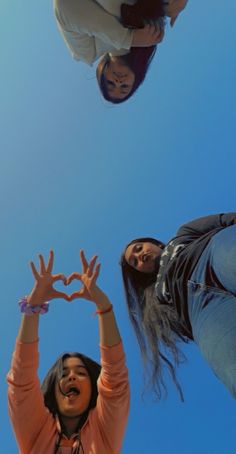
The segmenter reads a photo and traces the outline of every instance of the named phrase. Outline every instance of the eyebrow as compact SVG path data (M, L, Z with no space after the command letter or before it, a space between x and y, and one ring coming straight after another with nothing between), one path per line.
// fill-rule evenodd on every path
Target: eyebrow
M114 88L116 88L115 84L112 83L114 82L107 80L109 81L106 81L111 83L106 85L109 85L107 86L107 90L109 94L113 92L114 90ZM127 94L129 93L129 89L132 87L129 85L127 85L129 86L122 89L122 87L120 87L121 89L120 94L128 95Z
M75 368L82 368L87 370L85 366L83 365L76 365L72 367ZM70 369L71 369L71 368L67 366L63 366L63 371Z
M125 96L128 95L129 91L128 90L126 91L120 91L120 94L125 95ZM111 94L112 94L113 90L108 89L108 93Z

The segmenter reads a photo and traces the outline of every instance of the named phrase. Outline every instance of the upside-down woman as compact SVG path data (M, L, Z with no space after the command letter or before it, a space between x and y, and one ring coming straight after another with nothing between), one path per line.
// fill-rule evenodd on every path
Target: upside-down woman
M169 15L172 26L181 11L185 8L187 0L171 0L167 1L159 0L129 0L125 3L120 0L54 0L54 10L58 27L73 57L90 65L100 58L96 73L99 86L104 98L113 103L119 103L129 99L143 82L156 50L157 44L161 42L164 36L164 17Z

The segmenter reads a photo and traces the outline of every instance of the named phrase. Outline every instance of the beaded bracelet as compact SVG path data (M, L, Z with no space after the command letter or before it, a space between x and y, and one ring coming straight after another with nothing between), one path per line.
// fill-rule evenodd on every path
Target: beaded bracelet
M103 310L97 310L96 309L95 314L99 315L102 315L111 311L112 311L113 307L113 306L111 303L110 305L107 309Z
M44 314L48 312L49 308L49 303L47 302L41 305L31 306L27 301L27 296L25 296L19 300L18 305L19 303L21 313L23 313L28 316L30 316L34 314Z

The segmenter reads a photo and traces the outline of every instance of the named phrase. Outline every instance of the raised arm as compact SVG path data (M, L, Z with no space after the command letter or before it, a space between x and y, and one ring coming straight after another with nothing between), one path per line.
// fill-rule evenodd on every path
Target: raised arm
M100 265L95 265L97 257L93 257L89 264L81 250L82 274L77 273L73 273L68 280L68 284L74 279L80 280L83 285L82 289L74 294L72 298L84 298L95 303L99 320L100 335L101 363L102 367L100 376L98 382L98 389L99 393L96 408L91 414L91 419L94 426L98 428L100 435L106 446L106 452L113 454L120 454L129 412L130 392L128 378L128 372L125 363L125 357L121 340L111 303L108 298L96 284L100 269Z
M10 370L7 377L9 387L8 391L9 403L9 411L18 445L20 450L23 454L31 452L37 452L37 441L42 430L52 433L55 424L51 415L46 409L37 374L38 364L38 335L39 313L46 310L45 302L57 298L63 298L68 299L67 295L61 292L57 292L53 287L53 283L58 280L66 282L66 278L62 274L52 275L53 259L53 253L51 250L47 266L45 265L43 257L39 255L40 266L37 272L35 265L31 261L31 267L35 280L34 286L28 297L21 300L21 310L26 313L23 315ZM45 444L45 450L40 445L38 452L49 452Z
M40 307L50 300L57 298L62 298L68 300L70 300L66 293L59 292L53 288L53 283L61 279L66 285L66 277L62 274L58 274L52 275L52 271L54 258L54 252L50 251L48 262L46 266L42 255L39 255L39 260L40 266L38 272L33 262L30 263L30 264L35 281L34 286L26 301L30 308L38 308L40 311ZM17 339L21 342L28 343L37 341L38 337L39 313L33 313L32 311L31 316L27 315L23 315L22 320Z
M82 266L82 273L72 273L68 279L68 284L75 279L79 280L83 284L82 288L71 296L72 299L81 298L94 302L96 306L96 311L99 316L99 320L100 342L102 346L113 346L119 343L121 340L119 332L113 311L112 305L105 293L95 284L99 275L100 268L100 264L96 264L97 256L94 256L89 264L86 259L83 250L80 254Z

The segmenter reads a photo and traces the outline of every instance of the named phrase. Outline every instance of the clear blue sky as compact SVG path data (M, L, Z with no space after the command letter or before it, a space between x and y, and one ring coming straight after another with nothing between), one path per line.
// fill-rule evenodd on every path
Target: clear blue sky
M184 348L188 362L179 369L179 378L183 385L186 402L181 404L173 386L169 383L169 398L161 404L154 403L149 396L142 402L142 366L136 341L127 317L118 262L121 251L126 242L137 235L154 235L165 241L175 234L178 227L188 220L211 213L235 211L235 170L236 166L235 139L236 64L235 1L228 0L227 5L218 0L199 1L189 0L189 5L172 30L167 28L165 41L161 44L145 83L131 102L112 108L102 100L96 85L94 70L72 60L56 28L50 1L24 2L2 0L0 10L0 52L1 56L0 87L0 186L1 288L2 304L0 328L1 445L7 453L15 454L17 450L7 413L5 376L8 369L20 320L17 302L19 297L29 292L33 282L28 264L39 252L47 253L50 248L55 249L55 271L67 274L79 268L78 250L83 247L88 254L98 253L103 266L99 283L113 302L126 350L132 390L131 412L122 454L235 454L235 403L207 366L194 345ZM41 318L40 335L40 378L44 375L60 352L70 350L79 350L99 360L97 320L91 316L94 308L90 303L80 301L69 304L57 301L52 304L48 315Z

